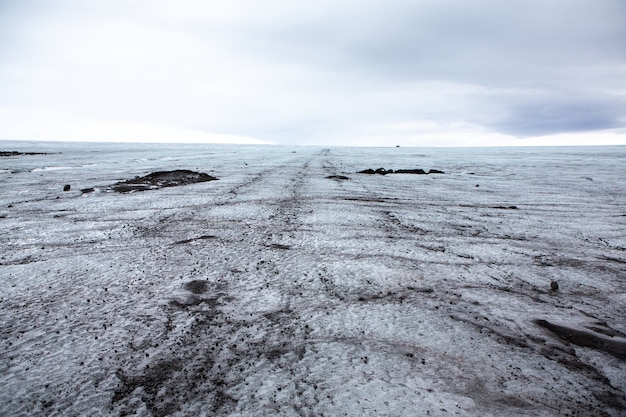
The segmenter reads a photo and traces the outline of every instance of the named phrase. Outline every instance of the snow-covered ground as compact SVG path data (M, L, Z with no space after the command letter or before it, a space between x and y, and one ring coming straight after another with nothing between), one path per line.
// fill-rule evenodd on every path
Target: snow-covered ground
M94 145L0 142L0 150L45 151L62 153L0 157L0 416L68 415L310 416L624 416L626 408L626 147L479 149L355 148L305 148L238 146ZM218 181L123 194L105 191L109 185L159 170L188 169L219 177ZM445 175L367 175L354 172L379 167L390 169L441 169ZM332 175L347 176L348 180L326 178Z

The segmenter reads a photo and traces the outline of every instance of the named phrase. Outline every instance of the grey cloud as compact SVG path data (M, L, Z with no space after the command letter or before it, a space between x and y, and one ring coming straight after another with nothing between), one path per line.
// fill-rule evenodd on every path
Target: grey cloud
M353 14L345 12L329 18L289 22L268 27L259 26L253 33L253 38L268 40L262 53L271 53L273 46L282 59L302 60L313 65L339 67L344 70L370 73L393 80L442 78L459 82L541 82L536 79L539 75L549 76L554 67L596 64L603 61L624 61L626 54L622 41L626 36L626 22L620 17L626 15L626 3L617 1L595 2L584 1L522 2L503 2L483 1L467 2L453 1L436 3L424 2L402 3L394 8L394 3Z
M190 0L191 9L168 2L110 0L104 4L71 0L8 2L0 2L0 73L0 88L4 93L0 106L38 106L85 117L145 123L161 122L199 131L238 134L286 143L305 143L329 135L341 136L343 132L377 130L419 122L446 126L466 124L488 131L521 137L626 127L626 53L626 2L619 0L526 0L511 2L488 0L359 0L301 2L274 0L261 7L257 1L245 0L207 2ZM129 44L137 48L121 58L118 51ZM121 24L126 29L122 38L113 31ZM212 7L225 8L222 15Z
M544 102L517 104L510 105L508 117L492 126L499 131L517 136L540 136L559 133L566 133L602 130L623 127L626 112L624 103L600 103L592 101L582 101L578 102Z
M499 2L488 1L435 3L425 2L404 3L397 7L372 7L364 12L338 14L329 19L307 20L270 28L259 26L253 33L261 53L314 66L371 78L390 85L414 82L442 81L498 88L534 89L540 91L529 103L526 96L507 95L503 97L477 96L475 107L468 103L464 119L504 133L522 136L614 128L623 125L626 112L626 97L613 94L612 88L624 85L625 75L614 71L615 65L626 65L626 52L623 41L626 37L626 2L607 1ZM474 113L472 107L493 109L504 116L499 119ZM608 69L603 76L598 77L598 67Z

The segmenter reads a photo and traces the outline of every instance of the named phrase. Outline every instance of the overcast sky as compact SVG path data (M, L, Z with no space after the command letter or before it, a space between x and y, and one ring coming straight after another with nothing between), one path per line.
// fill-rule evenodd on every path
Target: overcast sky
M553 144L626 144L626 0L321 0L309 1L287 0L0 0L0 139L208 142L239 142L313 145L446 146Z

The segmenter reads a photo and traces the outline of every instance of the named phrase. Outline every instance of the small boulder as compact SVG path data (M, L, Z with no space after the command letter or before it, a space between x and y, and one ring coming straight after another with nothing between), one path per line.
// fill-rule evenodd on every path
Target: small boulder
M63 191L65 192L70 191L71 187L71 185L67 184L65 186L64 184Z
M428 174L422 169L400 169L396 171L396 173L401 174L416 174L421 175Z
M550 284L551 291L558 291L559 287L558 282L554 281L553 280Z

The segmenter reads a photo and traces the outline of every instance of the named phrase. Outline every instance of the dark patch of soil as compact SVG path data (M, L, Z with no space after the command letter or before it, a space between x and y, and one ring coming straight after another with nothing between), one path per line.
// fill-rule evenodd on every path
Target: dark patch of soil
M179 392L172 392L173 388L165 386L168 395L158 395L166 383L171 379L173 374L182 370L182 364L180 360L171 360L167 361L162 361L156 366L145 369L142 374L130 376L125 374L121 369L117 370L116 374L122 385L116 389L112 399L113 403L117 402L128 396L136 389L140 387L143 388L142 400L154 416L164 416L169 415L176 411Z
M219 179L205 173L201 173L188 170L174 170L172 171L162 171L154 172L142 177L137 177L133 179L117 183L111 186L111 190L122 193L127 193L137 191L143 191L190 184L211 181Z
M511 206L495 206L491 207L494 209L509 210L518 210L518 207L513 205Z
M384 175L391 174L415 174L419 175L438 174L443 174L446 172L436 169L432 169L427 172L424 170L419 168L415 169L401 169L395 170L391 169L379 168L375 170L373 169L367 169L359 171L356 173L367 174L371 174L369 175L376 174Z
M350 180L350 178L346 176L340 175L331 175L326 177L327 179L342 180Z
M614 338L611 334L615 335L619 334L614 330L602 324L598 324L589 328L589 330L579 329L572 328L556 324L541 319L533 321L535 324L551 331L564 340L579 346L587 347L599 350L610 354L622 360L626 360L626 340L623 338Z

